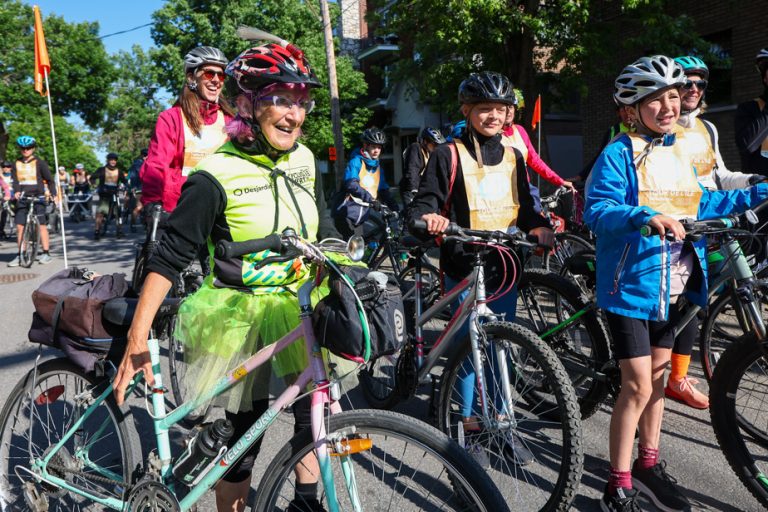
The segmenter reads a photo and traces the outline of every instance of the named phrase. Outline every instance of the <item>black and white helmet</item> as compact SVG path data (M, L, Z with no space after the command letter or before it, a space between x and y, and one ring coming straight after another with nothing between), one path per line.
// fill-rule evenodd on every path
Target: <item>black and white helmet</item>
M228 60L222 51L217 48L206 46L201 46L195 48L185 55L184 59L185 65L185 72L192 72L202 65L209 64L220 66L224 68L228 65Z
M685 82L685 75L681 66L671 58L661 55L643 57L623 69L615 81L615 87L614 100L623 105L635 105L646 97L668 87L681 87Z
M446 143L446 139L445 138L440 131L435 128L429 126L424 128L421 132L419 136L419 142L425 143L430 142L438 145Z
M383 131L375 127L373 127L365 130L363 133L361 138L364 143L380 145L385 145L386 141L386 137Z
M472 73L468 78L461 82L458 92L458 99L460 104L471 104L488 102L497 103L501 103L514 106L517 105L517 98L512 84L507 77L499 73L487 71L477 73Z

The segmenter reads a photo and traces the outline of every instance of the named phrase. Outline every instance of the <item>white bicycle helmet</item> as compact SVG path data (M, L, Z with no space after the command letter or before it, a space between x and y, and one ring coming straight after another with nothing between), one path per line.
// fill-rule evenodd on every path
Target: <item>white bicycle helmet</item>
M217 48L206 46L201 46L195 48L185 55L184 59L185 63L185 72L195 71L199 67L206 64L212 64L226 68L228 61L223 52Z
M615 88L614 99L620 104L630 106L636 104L646 97L660 90L670 87L681 87L685 82L685 75L681 66L671 58L661 55L657 55L649 57L643 57L623 69L615 82Z

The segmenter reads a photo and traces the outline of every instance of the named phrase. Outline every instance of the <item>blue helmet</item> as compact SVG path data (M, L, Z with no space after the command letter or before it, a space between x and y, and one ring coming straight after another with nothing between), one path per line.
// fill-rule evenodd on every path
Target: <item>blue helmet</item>
M704 79L708 79L709 71L705 62L696 56L681 56L674 59L683 69L683 70L686 75L693 74L700 74Z
M36 142L34 138L30 136L26 135L22 135L16 139L16 142L19 147L23 149L25 148L36 147Z
M461 138L466 128L467 124L465 120L462 120L450 126L450 131L446 138L448 142Z

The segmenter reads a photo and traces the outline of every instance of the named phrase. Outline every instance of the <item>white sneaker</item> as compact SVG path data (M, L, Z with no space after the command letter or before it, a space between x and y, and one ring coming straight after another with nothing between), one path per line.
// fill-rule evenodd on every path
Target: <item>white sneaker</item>
M49 254L43 253L37 259L38 263L43 264L47 264L52 262L52 258Z
M20 264L20 260L19 256L17 256L6 265L9 267L18 267Z

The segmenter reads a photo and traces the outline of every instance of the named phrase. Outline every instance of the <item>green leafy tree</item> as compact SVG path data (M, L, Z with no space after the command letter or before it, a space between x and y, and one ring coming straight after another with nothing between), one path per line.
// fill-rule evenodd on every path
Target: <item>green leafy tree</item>
M103 45L98 38L98 23L69 23L59 16L52 15L42 17L52 69L49 80L54 113L60 116L79 115L89 127L94 128L101 121L114 71ZM6 0L0 4L0 25L3 29L3 35L0 39L0 68L3 72L0 78L0 156L4 156L8 137L6 131L17 132L13 125L23 121L32 126L44 126L47 122L47 100L34 91L33 84L34 60L34 21L32 8L18 0ZM30 133L41 140L46 140L42 132Z
M201 0L168 0L164 6L153 14L153 39L160 48L155 58L161 70L161 82L171 90L178 90L183 84L183 55L197 45L210 45L218 47L231 59L254 43L240 40L234 31L241 25L256 27L279 36L302 48L321 82L327 86L315 92L316 108L308 117L303 127L304 136L303 141L319 158L327 158L327 148L334 144L330 115L330 100L327 87L328 82L322 24L316 11L306 2L299 0L262 0L254 2L241 2L230 0L212 2ZM342 106L342 124L346 148L351 149L371 113L359 104L367 89L363 74L354 69L352 61L346 57L337 57L336 61L339 93ZM339 15L338 5L331 4L333 18Z
M532 105L535 95L547 86L564 91L576 89L584 93L584 77L597 73L606 77L617 71L615 41L642 54L648 51L675 54L696 49L706 53L707 44L696 35L689 17L669 14L665 9L668 3L661 0L623 0L619 2L575 2L568 0L423 0L416 2L392 2L376 0L381 10L372 10L371 18L380 25L379 34L397 34L401 37L403 53L414 58L402 58L394 65L393 78L413 83L422 100L451 115L457 116L456 91L459 84L469 73L482 70L494 70L505 74L523 91L527 105Z
M162 69L155 65L152 55L153 51L145 52L140 46L134 45L131 53L121 51L114 58L119 71L106 107L106 115L102 127L101 141L110 151L118 153L122 167L127 168L143 148L147 148L159 113L166 107L162 99L164 92L159 85Z

